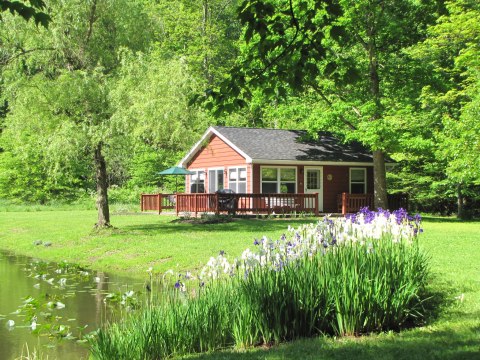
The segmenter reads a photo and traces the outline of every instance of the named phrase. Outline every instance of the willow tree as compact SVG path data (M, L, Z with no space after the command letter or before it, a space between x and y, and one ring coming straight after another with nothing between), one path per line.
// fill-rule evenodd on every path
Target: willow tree
M361 0L245 0L240 7L239 16L244 28L243 54L236 66L232 70L231 77L220 87L207 91L207 97L215 100L206 102L206 106L218 112L235 109L245 104L251 98L254 91L260 90L265 96L276 100L284 99L293 94L307 94L323 104L326 111L320 115L314 127L342 133L346 139L355 139L365 144L372 150L374 162L374 193L375 207L387 207L385 160L391 148L395 146L401 120L399 115L404 98L410 98L419 92L413 82L411 60L404 50L424 38L426 25L435 20L437 2L432 0L421 1Z
M111 0L51 0L46 4L53 20L47 29L37 28L32 24L20 23L13 17L3 19L10 23L3 28L3 51L7 53L8 63L2 70L11 105L5 121L6 132L11 121L18 123L18 119L23 119L26 127L31 122L40 123L39 132L47 137L49 146L57 150L51 153L51 165L55 167L57 157L71 152L72 145L78 153L88 154L93 161L97 187L98 227L109 226L110 222L107 189L107 170L104 152L106 148L122 135L122 128L111 124L112 109L109 105L109 92L113 88L120 63L118 52L121 48L128 48L134 51L144 50L149 43L148 30L149 19L143 10L143 1Z

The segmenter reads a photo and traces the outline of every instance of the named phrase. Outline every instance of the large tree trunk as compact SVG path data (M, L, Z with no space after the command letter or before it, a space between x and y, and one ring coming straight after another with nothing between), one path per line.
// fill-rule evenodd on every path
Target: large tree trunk
M110 227L110 220L108 199L107 188L107 178L106 163L104 157L102 153L102 145L100 142L95 149L96 184L97 186L97 201L96 201L98 212L98 221L96 227L102 228L103 227Z
M378 150L373 152L374 172L374 205L375 209L381 208L388 209L387 191L386 182L385 154L382 151Z
M376 20L372 18L373 23L367 28L368 40L368 44L365 45L368 52L369 59L370 81L370 92L375 104L375 112L372 117L371 121L376 121L383 116L380 87L380 77L378 69L378 65L376 41L375 38L376 36L373 24ZM381 208L388 209L386 181L385 154L383 150L373 150L374 174L374 205L375 209Z

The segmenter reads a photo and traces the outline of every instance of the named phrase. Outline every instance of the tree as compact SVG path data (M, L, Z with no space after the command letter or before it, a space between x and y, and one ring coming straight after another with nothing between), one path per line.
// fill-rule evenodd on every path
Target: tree
M122 134L122 128L112 127L111 118L112 111L109 105L109 92L115 85L116 74L120 63L118 53L121 48L126 48L136 51L144 50L150 41L147 31L149 20L140 1L90 0L86 2L82 0L69 1L53 0L49 3L56 23L52 23L48 30L38 31L31 27L26 26L21 34L14 30L4 29L7 33L6 39L22 40L22 48L38 48L40 44L48 50L39 52L33 51L10 62L8 68L3 71L9 82L10 102L15 103L17 94L28 91L32 83L36 83L39 91L31 91L31 103L17 102L6 117L6 127L9 127L9 116L13 119L24 116L34 104L41 104L44 111L30 114L46 125L56 123L57 127L44 129L41 133L51 137L51 143L56 144L60 155L72 144L78 145L76 151L89 154L93 160L97 187L98 227L110 226L107 186L108 173L104 153L106 148ZM65 136L58 136L61 129L69 131ZM26 125L31 120L25 118Z
M191 145L205 129L212 119L205 112L188 106L188 101L194 93L200 91L203 81L194 75L184 58L176 58L165 59L161 56L163 52L162 47L154 47L149 54L134 54L128 51L122 54L122 66L115 89L111 93L111 100L112 106L115 110L111 120L116 128L123 127L131 140L131 160L151 167L142 171L143 174L158 173L163 168L172 166ZM130 183L134 184L140 181L135 175L139 169L130 172L133 178ZM151 154L151 158L157 161L142 161L149 157L147 154Z
M448 2L446 7L447 11L437 22L428 29L429 36L426 40L410 50L411 54L427 66L432 76L427 86L423 88L421 99L423 103L423 111L433 119L431 128L436 130L433 136L435 142L435 152L432 160L445 174L444 181L457 196L457 216L464 217L464 204L470 188L480 182L480 168L478 160L480 129L478 118L480 102L479 94L480 84L480 6L477 1L458 0Z
M179 0L175 1L161 0L152 2L150 11L157 30L154 36L158 41L160 48L164 50L163 58L174 57L184 57L193 76L211 86L222 77L238 53L238 48L235 43L240 35L240 25L235 13L238 6L238 0Z
M434 21L437 10L435 1L412 1L334 0L318 1L296 0L245 0L240 7L239 14L244 30L243 52L229 79L213 90L207 90L205 106L218 114L223 111L230 111L243 106L251 99L253 89L260 89L265 97L284 99L292 94L303 93L325 103L328 110L314 125L314 130L322 128L342 133L348 140L355 139L369 146L373 152L374 164L374 190L375 207L387 207L385 161L387 155L397 144L397 132L400 127L403 98L414 98L419 89L412 80L411 57L403 50L425 38L425 27Z

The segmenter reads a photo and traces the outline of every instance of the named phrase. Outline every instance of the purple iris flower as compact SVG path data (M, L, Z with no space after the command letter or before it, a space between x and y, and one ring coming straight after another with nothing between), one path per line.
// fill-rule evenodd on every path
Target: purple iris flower
M220 256L224 256L225 255L225 251L224 250L220 250L219 254Z
M259 239L255 239L253 243L254 245L258 245L261 243L257 240Z
M181 284L179 280L175 283L174 287L177 289L181 287Z

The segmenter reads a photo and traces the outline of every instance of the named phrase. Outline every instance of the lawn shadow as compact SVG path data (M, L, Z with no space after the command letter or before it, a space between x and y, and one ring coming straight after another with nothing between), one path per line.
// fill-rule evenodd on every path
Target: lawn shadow
M446 329L431 331L426 329L409 331L393 335L389 334L360 338L334 339L326 337L321 337L314 339L301 339L294 342L282 344L268 349L260 348L242 352L232 350L189 356L188 359L203 360L218 360L222 359L237 360L268 359L300 359L304 360L317 359L374 359L409 360L444 359L448 360L473 359L480 359L478 335L479 325L466 328L460 332L452 329Z
M455 217L445 217L429 215L422 215L422 220L423 222L436 223L456 223L460 224L465 223L479 223L480 219L476 219L462 220Z
M256 233L261 236L266 232L287 232L288 225L296 227L306 223L311 223L317 221L314 219L271 219L267 220L249 219L235 219L234 221L221 223L211 224L185 223L176 221L162 222L151 222L147 224L139 224L122 226L119 230L121 233L142 231L147 235L157 235L161 233L165 234L182 232L186 233L205 232L215 232L224 233L233 232Z

